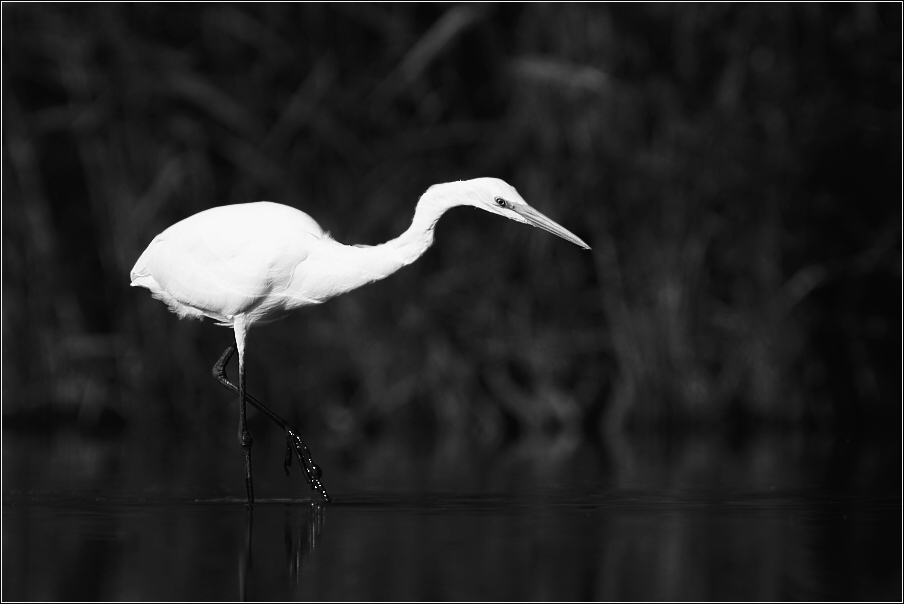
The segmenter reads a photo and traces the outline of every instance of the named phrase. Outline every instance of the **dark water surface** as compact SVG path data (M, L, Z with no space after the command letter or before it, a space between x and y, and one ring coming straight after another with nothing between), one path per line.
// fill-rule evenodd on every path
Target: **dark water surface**
M347 497L330 506L301 501L261 501L250 511L237 500L123 502L72 497L67 499L18 499L4 505L4 599L155 600L301 599L350 600L523 599L760 600L860 598L895 599L899 586L895 573L899 560L883 560L883 526L894 527L900 510L894 500L788 494L769 495L701 493L680 498L645 493L557 494L535 498L493 496Z
M190 494L223 490L215 486L139 489L133 486L56 490L34 484L19 489L9 447L22 441L4 440L3 600L457 600L772 600L899 600L901 585L901 499L896 489L808 484L798 458L782 460L780 442L751 453L756 471L728 472L741 462L714 453L676 453L684 462L648 464L660 472L631 470L627 460L613 466L594 465L598 450L570 451L549 469L509 460L468 481L431 457L424 468L394 466L407 481L368 480L326 456L325 468L334 468L333 503L323 504L307 497L299 476L279 477L278 449L260 455L259 501L249 510L240 497L241 481L231 482L226 496L204 497ZM380 467L394 467L392 459L375 451ZM70 477L70 484L91 483L91 479ZM768 451L776 455L776 463L764 461ZM263 469L272 461L273 479Z

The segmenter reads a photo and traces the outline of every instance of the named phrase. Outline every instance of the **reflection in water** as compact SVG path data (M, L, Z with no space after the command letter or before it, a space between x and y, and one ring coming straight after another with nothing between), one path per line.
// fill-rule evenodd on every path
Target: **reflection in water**
M248 508L240 491L228 498L198 499L183 492L217 492L217 484L236 485L229 475L203 484L175 481L159 495L155 474L117 473L117 464L102 464L79 480L109 488L60 488L79 484L71 474L50 475L42 456L58 454L5 438L19 455L4 455L3 556L2 598L6 600L517 600L521 599L694 600L899 599L901 582L900 488L875 481L882 456L869 446L854 453L837 444L793 439L764 440L762 445L730 450L705 440L682 443L631 442L610 444L611 449L543 447L535 443L486 465L442 453L404 467L411 454L376 447L362 467L343 470L336 461L334 504L298 498L265 499ZM271 465L262 453L262 485L272 464L274 480L265 487L270 492L300 487L281 475L282 442L274 441ZM205 471L177 465L182 477L205 477ZM179 456L203 465L209 456ZM828 483L823 477L846 477L846 484ZM823 464L841 458L844 471ZM116 476L135 482L117 487Z
M293 538L293 519L296 515L287 510L285 516L286 557L288 562L288 575L292 584L297 587L302 566L305 559L313 553L318 542L323 528L325 503L317 502L311 502L307 514L299 514L301 521L294 533L297 538Z
M252 550L253 528L253 508L247 505L246 516L246 524L245 547L240 551L239 564L239 583L240 601L248 601L248 576L250 573L252 565Z
M324 502L311 502L306 504L301 502L283 502L282 506L285 510L284 519L285 554L286 558L288 583L294 588L298 588L301 570L305 559L314 552L320 537L324 520ZM254 515L256 511L270 503L266 501L258 501L255 506L246 506L246 528L244 547L240 549L239 564L239 601L249 601L249 583L254 583L253 566L252 562L254 541L253 532ZM263 546L268 550L276 543L268 543ZM265 560L270 557L265 554Z
M86 499L53 500L20 498L6 503L3 510L3 599L248 600L418 600L491 599L692 600L895 599L900 588L899 499L889 496L836 496L810 492L763 494L696 491L679 496L651 492L554 493L534 496L482 495L359 496L331 504L284 500L259 502L250 511L240 498L216 502L102 502ZM325 514L330 516L329 535L322 534Z

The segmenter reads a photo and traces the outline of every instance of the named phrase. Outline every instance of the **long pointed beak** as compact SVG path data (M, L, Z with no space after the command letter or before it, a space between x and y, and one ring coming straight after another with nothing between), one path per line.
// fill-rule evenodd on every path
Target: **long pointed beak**
M571 242L587 250L591 249L584 241L566 229L531 207L525 204L524 205L518 204L511 208L522 217L525 221L533 226L540 228Z

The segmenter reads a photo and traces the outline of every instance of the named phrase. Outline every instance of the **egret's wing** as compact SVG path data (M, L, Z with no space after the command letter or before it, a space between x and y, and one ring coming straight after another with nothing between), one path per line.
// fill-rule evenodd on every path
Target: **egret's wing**
M184 316L207 315L223 322L239 314L252 312L264 302L272 291L277 290L290 278L296 266L308 256L310 246L324 234L315 221L303 213L284 206L263 203L216 208L179 222L157 236L139 260L132 272L133 284L148 287L156 297L167 303L175 311Z

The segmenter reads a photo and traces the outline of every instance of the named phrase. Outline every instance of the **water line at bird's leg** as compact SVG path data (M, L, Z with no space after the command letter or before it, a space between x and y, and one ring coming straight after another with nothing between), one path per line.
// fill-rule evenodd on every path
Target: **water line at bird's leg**
M283 462L287 473L291 464L291 456L294 451L304 472L306 480L312 490L318 491L327 503L331 500L325 488L320 480L322 473L313 460L310 452L300 437L300 433L264 404L246 391L244 399L286 432L287 438L287 461ZM236 351L236 345L229 345L212 368L213 377L225 388L238 395L239 387L230 381L226 373L226 366Z

